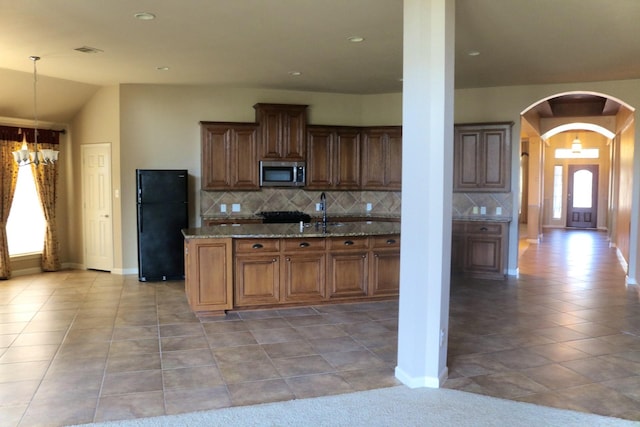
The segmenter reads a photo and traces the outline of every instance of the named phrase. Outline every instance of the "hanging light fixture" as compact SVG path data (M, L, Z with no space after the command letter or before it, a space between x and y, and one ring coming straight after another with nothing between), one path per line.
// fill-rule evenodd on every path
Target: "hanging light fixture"
M582 151L582 147L581 142L578 137L577 134L576 136L572 143L571 147L571 151L574 153L579 153Z
M37 68L36 64L40 57L36 56L32 56L28 57L33 61L33 72L34 76L33 89L34 117L34 151L29 152L26 139L26 133L23 133L23 143L21 149L13 152L14 160L21 166L31 164L38 166L40 164L52 164L56 162L58 158L59 151L51 149L46 149L38 150L38 125L37 102Z

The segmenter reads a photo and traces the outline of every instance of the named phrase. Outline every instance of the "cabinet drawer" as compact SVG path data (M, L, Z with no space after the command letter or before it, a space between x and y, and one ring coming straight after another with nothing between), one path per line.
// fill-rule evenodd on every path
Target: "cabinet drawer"
M467 225L467 234L489 234L498 235L502 234L502 228L503 230L502 224L498 223L484 223L469 222Z
M323 251L326 247L324 238L318 238L300 239L294 238L296 239L283 239L282 244L284 251L317 251L315 250Z
M330 249L335 250L344 250L363 249L367 249L369 241L368 238L352 237L354 238L344 237L338 238L331 238L328 243Z
M395 235L391 236L377 236L371 238L371 244L372 248L376 249L387 248L400 248L400 237Z
M234 243L234 248L236 253L255 253L274 252L278 252L280 247L280 239L237 239Z

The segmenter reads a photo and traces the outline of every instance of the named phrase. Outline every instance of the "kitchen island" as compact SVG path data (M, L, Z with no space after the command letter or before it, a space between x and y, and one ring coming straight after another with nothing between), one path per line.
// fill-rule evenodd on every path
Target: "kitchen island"
M387 299L397 297L399 286L400 242L400 223L388 221L328 222L325 229L321 224L307 224L301 229L300 224L246 224L220 225L182 230L185 240L185 289L191 309L198 315L220 315L231 309L271 308L339 302Z

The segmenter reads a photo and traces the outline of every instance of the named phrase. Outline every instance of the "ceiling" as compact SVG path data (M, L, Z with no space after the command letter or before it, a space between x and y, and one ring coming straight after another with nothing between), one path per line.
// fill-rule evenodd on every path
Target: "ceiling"
M58 99L57 105L43 108L43 119L58 120L70 117L76 107L100 86L129 83L144 84L199 84L361 94L401 92L403 0L108 0L0 0L0 117L28 117L32 112L32 99L23 95L31 92L33 65L28 56L38 55L39 94ZM629 79L640 78L640 38L636 37L637 24L640 20L640 0L622 0L606 3L600 0L456 0L456 18L455 87L462 88ZM149 12L157 15L154 20L140 20L133 17L136 12ZM84 47L98 48L100 53L83 53L74 49ZM348 41L349 36L362 36L361 44Z

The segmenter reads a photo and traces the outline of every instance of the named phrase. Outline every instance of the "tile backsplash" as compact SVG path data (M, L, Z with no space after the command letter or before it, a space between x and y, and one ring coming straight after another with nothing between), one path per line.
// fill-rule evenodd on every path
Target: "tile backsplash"
M486 216L498 216L511 217L513 210L513 193L453 193L452 203L453 207L453 217L463 217L476 216L480 215L480 207L486 207ZM496 208L500 208L502 213L498 214L496 211ZM474 207L479 211L474 214Z
M207 191L201 190L200 199L200 214L202 218L225 218L231 216L251 216L261 211L301 211L312 215L320 215L316 210L316 205L320 200L321 191L313 191L301 189L287 189L265 188L260 191ZM329 215L360 215L401 216L401 192L375 191L325 191L327 199L327 210ZM453 193L452 200L452 211L453 217L464 217L480 215L479 207L486 207L486 216L496 216L496 208L501 208L500 216L511 217L513 210L513 193ZM221 212L221 204L226 204L226 212ZM239 211L232 212L233 205L239 206ZM367 203L371 203L371 210L367 211ZM474 213L474 207L478 208L478 213Z
M320 200L321 191L311 191L300 189L264 188L260 191L209 191L201 190L200 197L200 213L202 218L216 218L232 216L250 216L262 211L301 211L311 215L316 215L316 205ZM386 216L400 216L401 192L375 191L325 191L327 202L327 212L331 215L362 215L366 214ZM240 207L238 212L231 212L234 204ZM221 212L221 204L226 204L226 212ZM367 204L371 204L371 210L367 212Z

